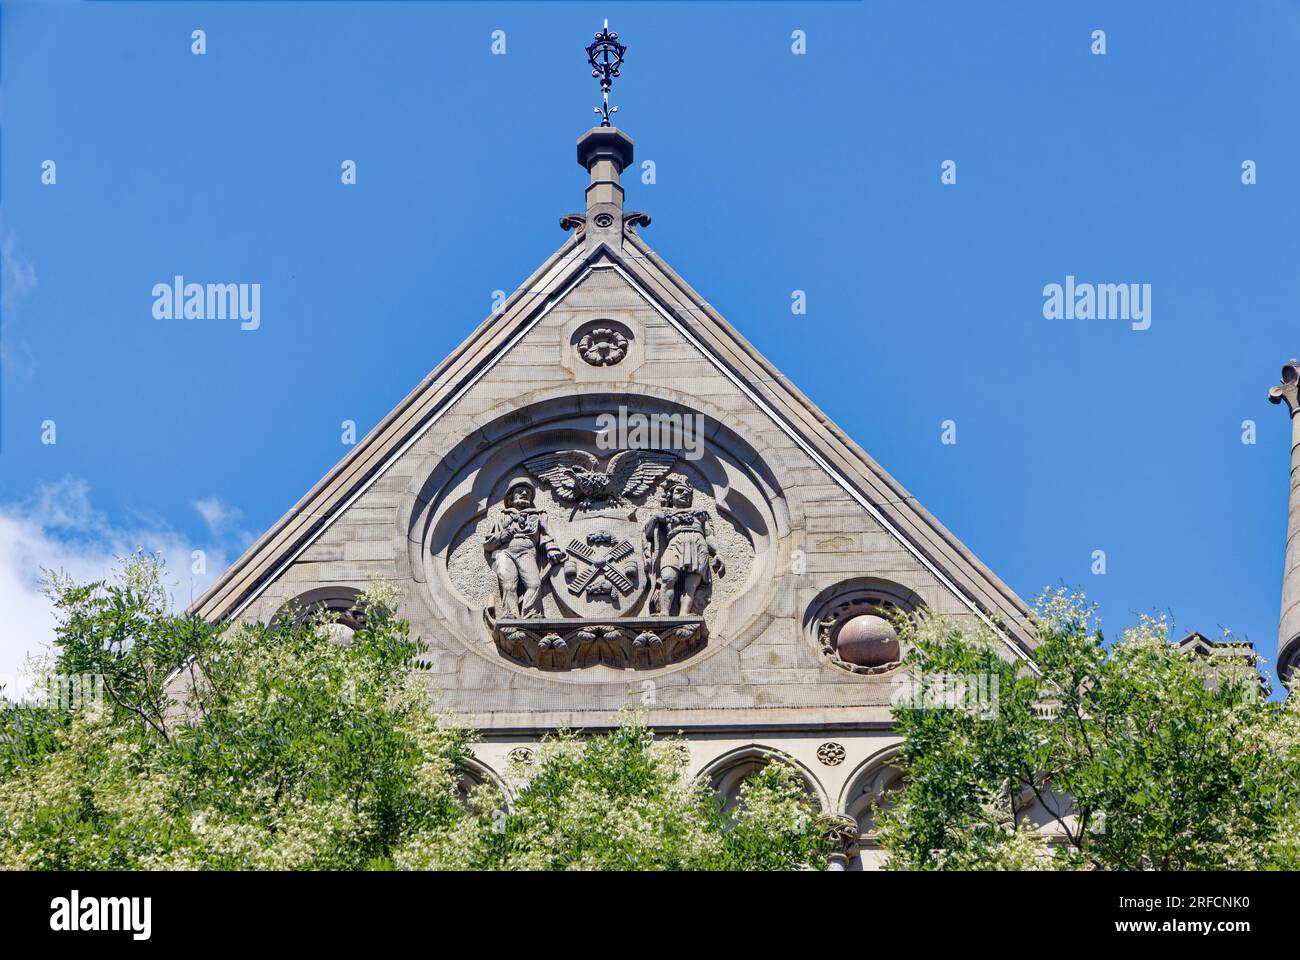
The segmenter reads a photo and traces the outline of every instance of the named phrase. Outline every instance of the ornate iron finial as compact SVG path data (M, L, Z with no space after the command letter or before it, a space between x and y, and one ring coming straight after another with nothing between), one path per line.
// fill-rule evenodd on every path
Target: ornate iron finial
M595 35L595 41L586 48L589 64L592 68L592 76L599 79L602 96L602 104L593 111L602 115L601 127L609 127L611 114L616 113L619 107L609 105L609 93L613 79L619 77L626 50L626 46L618 42L618 34L609 30L606 18L603 30Z

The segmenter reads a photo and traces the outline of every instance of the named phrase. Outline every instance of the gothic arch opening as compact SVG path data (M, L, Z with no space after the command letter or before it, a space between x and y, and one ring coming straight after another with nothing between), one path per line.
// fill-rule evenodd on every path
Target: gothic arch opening
M785 763L799 774L809 795L823 812L829 809L826 794L820 782L811 771L788 754L775 748L763 745L754 744L732 750L713 760L701 770L700 776L707 779L711 788L722 798L724 811L733 811L739 805L741 787L749 777L773 761Z
M458 781L458 799L462 807L469 808L474 790L484 785L495 787L500 796L500 802L504 811L509 813L510 805L510 796L504 779L486 763L474 757L469 757L463 761L463 766Z
M892 795L903 786L903 771L895 765L901 752L901 745L894 745L876 753L861 764L848 779L841 795L840 809L858 824L858 840L856 853L848 861L848 870L855 871L883 868L885 854L876 837L876 816L890 806Z
M351 644L354 633L364 625L365 613L360 603L361 591L356 588L344 585L328 585L310 590L296 596L281 606L272 619L288 616L298 623L302 623L319 614L327 614L329 619L324 628L326 633L334 640L346 646Z

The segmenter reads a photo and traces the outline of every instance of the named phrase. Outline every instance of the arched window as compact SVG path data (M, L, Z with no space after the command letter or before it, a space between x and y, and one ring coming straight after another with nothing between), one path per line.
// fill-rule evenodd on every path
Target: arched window
M890 806L893 794L903 786L903 773L895 764L901 748L896 745L869 757L848 780L842 797L841 810L857 823L858 831L857 855L851 858L848 864L849 871L879 869L883 866L885 855L876 838L876 815Z
M332 585L309 591L296 597L284 605L277 614L278 617L290 617L297 623L304 623L320 612L329 612L332 620L325 627L326 633L333 639L346 646L351 644L355 631L361 628L365 619L364 609L360 603L361 591L352 587Z
M787 754L774 748L760 745L749 745L726 753L711 762L701 771L701 775L707 778L712 789L722 798L724 811L734 811L740 803L740 790L743 783L752 775L774 760L778 760L792 767L800 776L809 795L823 812L828 807L825 794L820 784L810 771Z
M457 783L458 799L462 807L468 809L470 797L475 788L485 784L490 784L498 790L501 798L502 812L508 812L510 798L505 782L491 767L474 757L465 758Z

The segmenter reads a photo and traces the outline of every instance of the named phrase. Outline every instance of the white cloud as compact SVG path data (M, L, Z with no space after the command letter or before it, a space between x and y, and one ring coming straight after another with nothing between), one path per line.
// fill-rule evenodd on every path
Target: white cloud
M193 506L202 518L213 536L220 537L236 529L242 517L242 513L239 509L224 503L214 495L200 500L192 501Z
M16 236L12 229L0 227L0 281L3 285L3 292L0 304L6 312L11 311L18 301L36 287L37 283L36 271L31 262L19 251Z
M238 555L253 543L256 537L242 526L243 515L240 509L221 500L214 495L198 500L191 501L192 507L197 511L207 527L212 539L212 543L227 549L234 555Z
M105 515L91 507L88 483L72 476L54 483L40 485L33 497L18 503L0 504L0 609L5 612L0 624L0 682L9 685L6 695L21 695L19 672L28 655L50 652L54 637L53 605L43 592L44 571L61 571L81 582L108 578L118 558L142 550L163 556L174 605L181 609L211 583L228 562L222 549L195 543L167 526L126 528L113 526ZM206 574L191 574L191 553L196 549L206 550Z
M18 303L38 285L35 267L19 249L15 233L0 220L0 366L8 372L30 376L36 368L31 352L25 341L20 341L15 334L13 321Z

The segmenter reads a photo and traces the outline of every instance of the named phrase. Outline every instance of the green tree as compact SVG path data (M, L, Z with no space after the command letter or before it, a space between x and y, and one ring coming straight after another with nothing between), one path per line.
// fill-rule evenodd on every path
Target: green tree
M1269 701L1256 669L1244 658L1207 659L1186 653L1169 644L1164 621L1146 618L1107 648L1084 599L1058 590L1039 600L1037 623L1041 643L1034 655L1041 674L1004 659L1005 646L990 630L964 630L936 620L911 631L914 696L900 698L893 711L899 732L906 738L900 759L906 782L879 816L879 837L895 869L1063 868L1068 869L1297 869L1300 859L1300 703ZM994 695L982 703L943 703L958 679Z
M41 736L12 736L0 772L0 865L44 869L180 868L357 868L384 864L396 845L416 830L449 830L461 817L456 777L467 751L468 734L434 715L414 669L419 646L393 612L393 592L376 588L364 597L366 621L347 647L330 640L322 618L224 629L169 612L160 563L139 556L113 582L79 585L57 578L50 584L57 611L57 674L101 677L105 697L98 709L27 708L6 711L0 720L10 731L41 730ZM170 693L179 686L194 691L179 704Z
M755 772L741 785L739 803L729 811L704 780L687 778L688 751L683 741L656 738L639 711L624 710L615 731L587 738L564 732L546 738L533 760L513 763L508 775L518 785L507 815L495 790L488 788L474 802L477 818L473 865L502 869L559 870L773 870L826 867L832 844L827 823L793 767L774 761ZM426 848L422 838L397 856L398 865L410 867L434 866L448 860L445 849Z
M270 625L225 626L170 612L161 563L138 555L113 580L82 585L55 576L49 586L57 612L55 673L102 682L103 700L74 710L52 705L0 707L0 867L12 869L541 869L778 869L826 865L826 831L792 769L771 764L744 784L741 808L728 814L705 784L687 780L681 745L655 739L638 714L624 714L614 732L587 738L557 734L540 747L537 764L512 771L510 804L493 783L462 791L473 733L435 711L421 667L422 645L396 613L396 590L377 584L361 600L362 626L345 645L330 637L327 617L280 618Z

